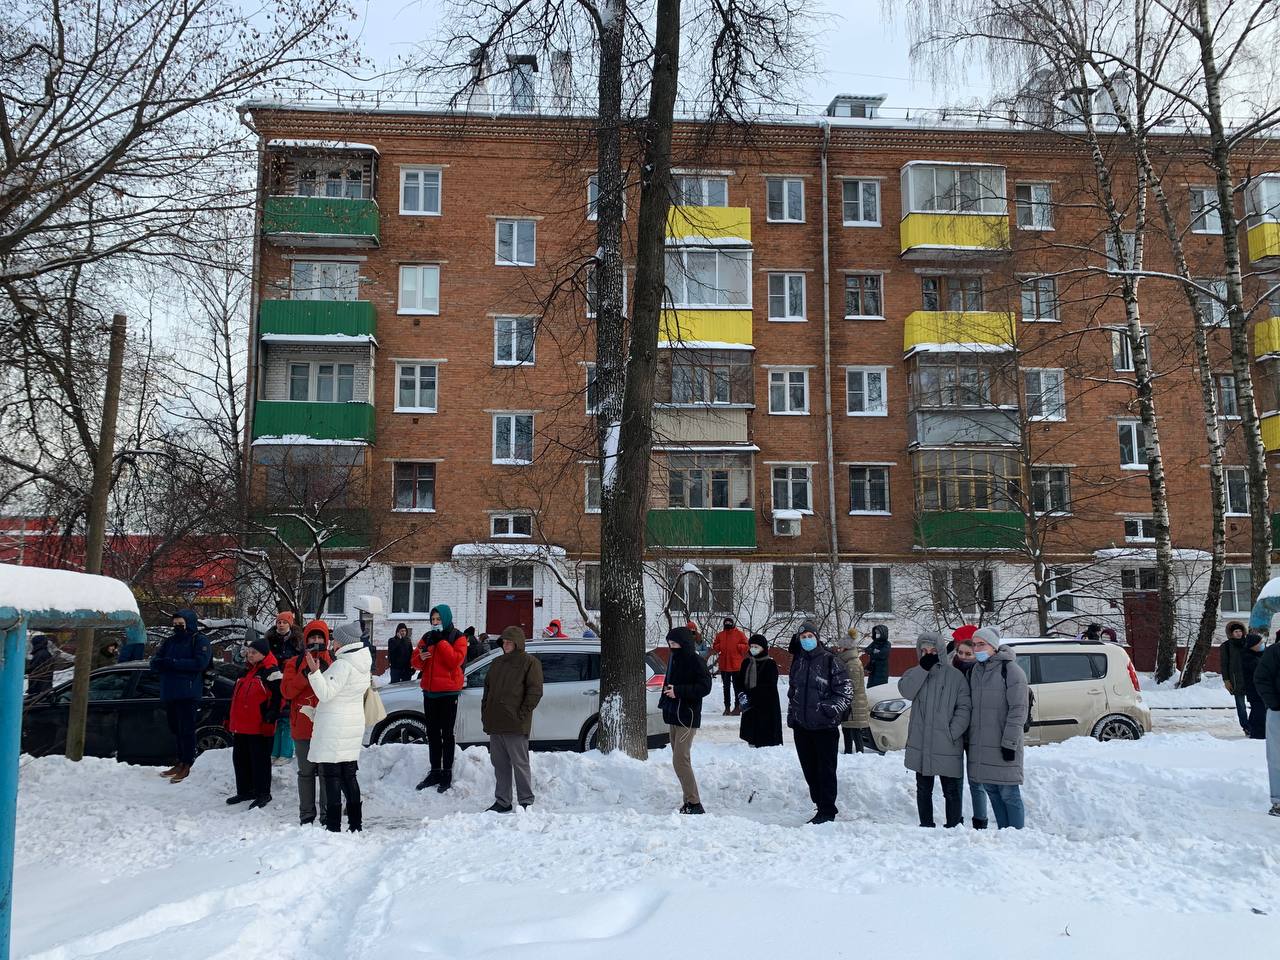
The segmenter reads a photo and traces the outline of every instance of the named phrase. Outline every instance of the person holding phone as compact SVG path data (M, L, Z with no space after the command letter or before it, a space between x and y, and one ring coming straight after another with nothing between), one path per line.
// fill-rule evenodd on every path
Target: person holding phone
M358 624L348 623L336 630L333 663L323 672L317 654L308 649L304 654L307 680L318 702L312 717L314 725L309 752L311 762L318 764L324 781L323 823L330 832L338 832L341 827L342 808L345 801L349 830L356 833L362 829L362 803L357 774L365 727L364 697L371 684L372 657Z
M697 653L695 634L686 627L676 627L669 632L666 639L669 650L669 661L659 704L670 733L672 764L683 793L682 814L704 814L691 761L691 746L701 722L702 701L712 690L712 678L706 663Z
M317 818L317 787L319 791L319 810L325 808L325 790L318 766L310 757L314 713L319 701L311 687L308 676L311 670L306 663L306 653L311 654L321 673L333 662L329 652L330 630L324 620L313 620L304 627L305 651L285 662L281 686L282 694L290 703L290 728L295 747L299 804L299 821L301 825L313 824Z

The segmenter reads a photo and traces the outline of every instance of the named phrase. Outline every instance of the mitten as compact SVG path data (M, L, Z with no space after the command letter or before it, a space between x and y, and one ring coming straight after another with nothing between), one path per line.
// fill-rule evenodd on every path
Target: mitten
M1001 751L1004 761L1009 762L1014 762L1016 755L1015 750L1002 746Z

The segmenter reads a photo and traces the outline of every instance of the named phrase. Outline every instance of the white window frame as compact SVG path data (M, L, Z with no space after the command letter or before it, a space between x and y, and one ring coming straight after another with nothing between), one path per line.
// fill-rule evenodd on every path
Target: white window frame
M773 510L794 510L806 515L813 515L813 481L814 467L810 464L777 463L770 466L770 493ZM781 471L785 471L785 480L787 492L787 502L783 505L774 500L775 484L779 479L777 475ZM793 493L795 485L802 482L806 490L807 507L797 507L793 505L794 500ZM794 475L796 470L804 470L805 476L802 481Z
M396 564L391 567L392 586L390 607L392 614L412 616L416 614L427 615L431 608L431 565ZM408 570L408 578L407 582L408 590L408 601L405 608L395 608L395 587L397 579L396 572L402 570ZM426 607L420 610L414 606L415 588L418 584L425 581L427 589ZM418 575L425 570L425 578Z
M1072 510L1071 471L1067 465L1035 465L1029 470L1030 489L1028 490L1030 506L1041 516L1069 516ZM1065 475L1064 490L1065 503L1053 503L1051 494L1054 486L1048 480L1049 471L1062 470ZM1044 504L1038 507L1035 503L1037 487L1037 473L1046 474Z
M773 223L805 223L805 186L803 178L783 176L769 176L765 178L766 192L766 222ZM782 217L774 217L771 210L772 202L770 195L774 185L778 185L782 193L781 199ZM791 185L799 185L799 204L800 208L798 212L791 209Z
M1122 265L1117 258L1118 252L1114 245L1112 233L1108 230L1104 239L1104 258L1107 264L1107 272L1116 275L1122 272L1131 272L1135 270L1137 239L1136 231L1122 231L1122 240L1124 244L1124 255L1126 263Z
M1036 422L1064 422L1067 418L1067 410L1065 390L1065 370L1060 368L1023 368L1023 379L1024 402L1028 420ZM1040 399L1040 406L1046 412L1032 413L1032 393L1028 379L1032 374L1038 379L1039 388L1036 394ZM1051 404L1046 398L1048 394L1045 383L1046 376L1056 377L1055 397Z
M490 538L495 539L527 539L532 537L532 514L527 512L514 511L510 512L495 513L490 515ZM516 532L514 528L517 520L528 520L529 533ZM508 532L502 533L497 531L498 524L504 520L508 526Z
M356 387L360 364L351 359L323 358L285 360L286 392L289 396L289 402L326 403L367 402L358 399ZM293 400L291 395L293 366L308 366L308 380L307 399L303 401ZM333 378L334 396L331 400L318 400L318 372L320 366L331 365L334 369ZM337 399L339 375L338 371L341 366L352 366L352 397L350 401Z
M1123 452L1123 442L1119 440L1119 435L1128 430L1136 456L1146 457L1146 447L1143 436L1143 426L1140 420L1119 420L1117 424L1117 431L1118 443L1121 453ZM1120 465L1123 470L1148 471L1148 464L1140 461L1126 463L1122 460Z
M700 195L698 203L682 203L678 205L713 207L729 207L728 177L715 175L689 174L677 174L672 177L678 187L679 195L678 199L685 202L688 198L684 189L688 181L698 181L698 191ZM708 185L713 182L723 183L724 191L724 204L712 204L707 202L708 196Z
M395 404L393 412L399 412L419 414L437 414L440 386L440 368L438 364L407 361L397 361L395 365ZM414 382L415 400L422 401L421 369L428 366L433 371L435 402L429 406L420 405L406 406L401 405L401 379L406 369L411 369Z
M602 509L602 486L599 468L598 464L585 464L584 469L584 513L591 514L600 514ZM592 496L593 488L595 493L595 506L592 505Z
M493 317L494 344L493 351L493 365L500 367L533 366L536 360L537 321L534 317L515 315ZM531 348L527 358L521 359L519 355L519 332L521 323L528 323L532 328ZM499 355L499 347L505 340L510 349L511 359L502 359ZM510 331L500 331L500 325L510 324Z
M1021 182L1015 184L1015 224L1019 230L1038 232L1050 232L1054 230L1052 214L1052 191L1050 183L1038 182ZM1024 209L1030 212L1031 224L1024 224L1020 221ZM1018 195L1025 188L1029 195L1025 201ZM1043 198L1036 198L1037 191L1043 191ZM1041 223L1036 223L1039 212Z
M509 267L529 267L536 266L537 256L537 220L530 218L507 218L495 219L495 265ZM519 237L520 227L526 223L532 232L532 259L525 261L519 259L519 250L520 246ZM501 242L500 237L504 225L510 225L512 232L512 254L515 259L505 260L500 255Z
M846 383L845 387L846 415L850 417L888 417L888 367L882 366L852 366L846 368ZM858 412L850 408L850 394L853 392L849 383L855 374L862 377L862 393L865 399L871 395L867 385L867 378L871 375L878 375L880 379L880 406L876 408L869 408Z
M307 258L290 261L290 299L294 301L335 302L355 302L359 301L360 269L360 262L352 260L337 260L318 258ZM314 292L315 290L336 291L339 287L334 284L319 285L308 288L301 285L298 276L299 268L337 269L342 272L350 274L350 278L342 281L343 292L349 292L351 296L327 297L299 296L299 292Z
M1046 581L1047 595L1047 606L1050 613L1060 616L1071 616L1077 613L1074 594L1073 572L1070 567L1062 566L1049 567L1049 576ZM1066 607L1062 605L1064 599L1067 603ZM1066 581L1065 589L1061 584Z
M586 415L593 416L598 413L599 407L598 389L595 380L596 363L592 362L583 363L585 377L584 400ZM595 398L596 402L592 404L592 396L593 392L597 394Z
M1246 517L1250 516L1249 507L1249 481L1247 468L1243 466L1224 466L1223 471L1224 501L1226 516L1239 517ZM1237 481L1237 488L1243 496L1243 503L1233 502L1235 498L1231 494L1233 476Z
M845 274L844 290L846 306L843 319L850 320L885 320L885 282L883 273L872 271L850 271ZM878 278L879 284L878 296L880 312L876 314L861 313L851 314L847 312L849 281L854 278L864 279L870 277ZM865 306L865 289L860 289L859 302L860 306Z
M880 227L882 223L881 205L882 197L881 185L878 180L849 178L842 181L841 202L842 225L846 227ZM850 220L847 216L849 201L847 194L850 185L857 186L857 207L859 214L865 212L866 198L866 192L869 186L875 194L876 217L874 220L858 219Z
M848 514L852 516L888 516L892 514L891 476L891 468L883 464L870 464L852 463L847 465L850 489L849 506ZM885 509L881 510L868 509L862 510L852 509L854 484L852 472L856 469L861 469L869 471L878 470L883 472ZM870 480L868 479L865 490L866 496L865 500L869 505L871 501L870 490Z
M1190 231L1194 234L1209 235L1221 235L1222 229L1221 211L1219 209L1218 194L1215 187L1191 186L1189 190ZM1216 221L1216 225L1211 226L1210 221ZM1197 195L1201 199L1197 206Z
M1135 366L1131 339L1126 328L1113 328L1111 332L1112 338L1112 371L1117 372L1135 372ZM1149 351L1149 332L1143 327L1143 339Z
M1135 515L1122 517L1123 523L1135 522L1139 524L1138 529L1138 535L1132 537L1126 530L1124 537L1126 543L1155 543L1154 517ZM1142 530L1150 524L1149 535L1143 535Z
M767 276L767 284L768 322L805 322L807 318L807 295L805 274L797 272L769 272ZM775 315L773 311L775 281L781 281L783 306L784 311L790 311L794 284L799 284L800 312L797 316L786 312L781 315Z
M937 214L1008 216L1007 182L1007 171L1003 165L975 163L954 163L930 161L918 162L913 161L904 166L901 177L903 216L914 213ZM980 185L985 176L998 177L998 187L989 194L983 193L976 200L975 209L962 209L963 198L958 186L960 175L974 177ZM915 172L923 169L931 171L930 197L917 197ZM939 191L937 179L939 170L949 170L956 183L950 191ZM954 202L944 207L939 201L947 197Z
M668 258L679 259L679 272L675 277L669 268L665 276L666 290L672 297L670 304L663 304L674 309L719 309L746 310L752 308L754 285L752 281L753 250L736 248L727 250L701 247L668 248L665 253ZM745 280L745 302L728 302L694 303L686 300L688 289L688 256L692 253L704 254L708 253L716 255L716 278L713 290L718 294L728 289L720 280L726 261L739 261Z
M1215 392L1218 403L1218 418L1228 420L1241 420L1241 415L1239 411L1239 397L1234 375L1230 373L1220 373L1214 375ZM1232 404L1236 412L1231 414L1221 413L1224 407L1223 398L1227 393L1227 381L1229 381L1230 393Z
M411 166L400 168L398 203L400 216L441 216L443 196L443 167L437 166ZM421 175L434 172L436 179L436 197L437 205L435 211L423 208L414 210L405 208L404 201L406 177L410 173L415 173L419 175L418 187L420 201L425 197L425 178Z
M440 311L440 264L400 264L398 274L397 315L438 315ZM405 287L404 279L406 271L413 271L416 275L415 283L419 304L406 306L404 301ZM423 294L427 287L423 282L424 276L434 274L435 302L425 300Z
M807 368L785 367L769 368L768 375L768 411L770 415L783 416L806 416L810 414L810 395L809 372ZM791 402L791 390L794 374L800 374L804 393L802 409L793 409ZM780 383L783 388L783 409L775 409L773 391L775 384L775 377L780 377Z
M881 564L856 564L851 566L851 579L850 606L854 613L873 619L885 619L893 617L892 567ZM881 596L882 592L876 589L877 571L884 571L887 597ZM867 586L865 591L861 591L855 582L858 571L867 571ZM870 602L864 610L858 603L857 598L860 592L864 592L869 596ZM881 605L885 609L875 609Z
M492 463L496 465L530 465L533 461L533 450L536 431L535 415L530 412L510 411L512 412L493 413L492 418L492 438L491 443ZM528 419L529 426L529 459L516 456L517 451L516 447L517 421ZM500 420L509 420L509 447L505 452L510 456L501 456L498 447L498 429Z
M1223 583L1220 595L1219 612L1223 614L1241 615L1249 613L1252 605L1250 601L1251 591L1251 570L1248 566L1231 565L1223 567ZM1229 595L1233 601L1232 606L1236 609L1226 609L1223 602ZM1230 588L1226 585L1230 580ZM1243 576L1243 585L1240 581ZM1243 596L1244 602L1240 602Z
M1229 326L1229 321L1226 302L1227 292L1227 278L1201 278L1196 281L1199 286L1215 290L1217 296L1211 296L1196 290L1195 295L1200 311L1205 317L1204 326L1209 329L1216 328L1224 328Z
M593 173L588 176L587 185L587 220L593 222L598 221L598 198L599 194L598 181L598 173ZM623 210L622 214L624 221L626 218L626 202L624 189L622 201Z
M437 466L434 461L411 461L403 460L392 463L392 496L391 513L436 513L436 505L438 474ZM415 468L414 480L413 499L416 504L418 496L417 486L418 478L417 468L424 466L431 466L431 507L414 506L404 507L397 506L397 483L396 470L403 466L411 466Z

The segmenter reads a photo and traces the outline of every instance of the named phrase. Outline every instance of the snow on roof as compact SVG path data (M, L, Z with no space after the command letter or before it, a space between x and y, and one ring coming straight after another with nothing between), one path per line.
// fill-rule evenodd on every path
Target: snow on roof
M915 344L907 353L907 357L920 352L959 353L976 353L1007 352L1014 350L1014 344L962 343L958 342L936 343L928 342Z
M368 151L376 154L380 153L376 147L370 144L357 142L315 139L298 139L281 138L268 140L267 148L296 148L351 151Z
M754 351L755 347L748 344L730 342L687 340L660 340L658 344L659 349L705 349Z
M1156 550L1152 548L1107 548L1094 550L1094 556L1101 560L1141 560L1155 562L1156 558ZM1172 549L1172 560L1188 562L1207 561L1211 559L1211 554L1205 551L1196 549Z
M541 559L552 558L557 560L568 555L563 547L552 545L548 546L534 543L500 543L475 542L454 544L450 556L455 559L465 558L490 557Z
M86 610L107 613L127 613L139 615L136 599L127 585L117 579L71 571L0 563L0 607L12 607L20 610L73 612Z

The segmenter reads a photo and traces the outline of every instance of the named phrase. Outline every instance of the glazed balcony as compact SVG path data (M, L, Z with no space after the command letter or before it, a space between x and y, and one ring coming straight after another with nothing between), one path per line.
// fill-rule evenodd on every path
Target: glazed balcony
M1005 168L989 164L958 164L927 161L912 161L903 167L901 174L902 217L900 223L900 246L902 258L910 260L953 260L1003 258L1011 252L1010 229L1005 188Z

